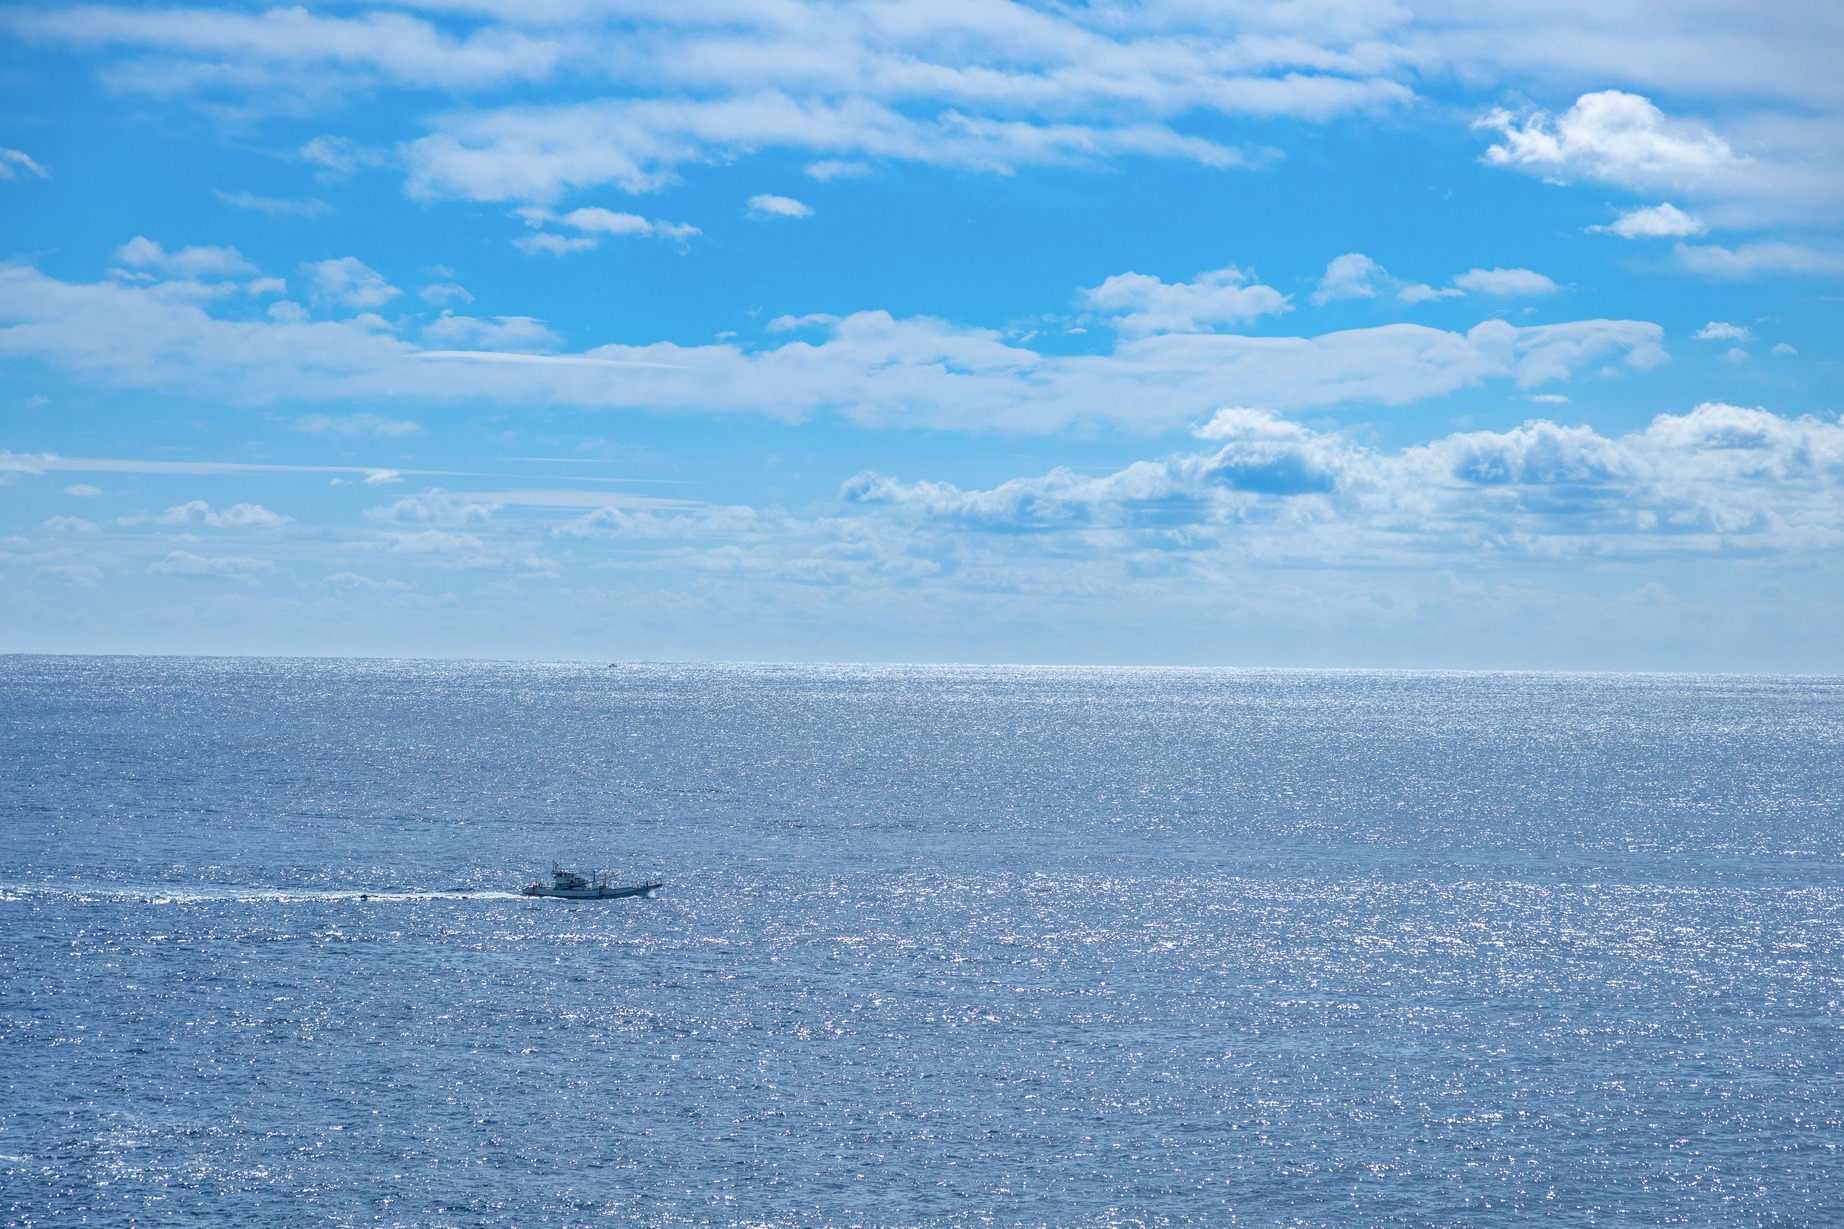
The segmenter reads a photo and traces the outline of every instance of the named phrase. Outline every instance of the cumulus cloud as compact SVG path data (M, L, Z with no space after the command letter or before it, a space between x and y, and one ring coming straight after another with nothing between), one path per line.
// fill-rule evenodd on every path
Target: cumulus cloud
M215 510L204 500L193 500L173 507L153 519L160 524L219 528L262 529L275 528L288 523L290 518L273 512L258 504L240 503L221 510Z
M1198 274L1193 281L1167 284L1155 276L1129 272L1109 277L1099 285L1081 292L1088 307L1110 315L1113 326L1123 333L1136 336L1160 332L1192 333L1206 331L1220 324L1246 323L1265 315L1289 311L1288 297L1273 288L1252 281L1253 275L1233 266Z
M97 497L103 493L101 489L89 484L78 483L64 488L64 493L76 497Z
M1453 278L1453 287L1461 291L1507 297L1522 297L1552 294L1561 289L1552 279L1531 270L1520 268L1502 268L1484 269L1476 268Z
M383 307L402 292L386 282L383 276L356 258L349 256L304 264L301 270L307 275L311 296L315 302L327 306L365 310Z
M1717 340L1746 342L1752 340L1752 332L1746 327L1725 322L1711 321L1697 331L1693 336L1698 340Z
M1588 320L1524 328L1490 319L1462 333L1403 323L1306 337L1252 337L1226 333L1125 334L1106 353L1061 355L1039 352L991 331L875 311L857 312L826 325L820 341L790 340L772 345L607 345L563 355L425 350L363 317L337 321L219 319L194 302L173 302L131 284L67 284L26 266L0 266L0 354L38 359L103 385L183 390L187 396L245 401L322 400L383 396L768 416L791 421L829 412L865 424L1042 431L1080 422L1110 422L1132 430L1165 431L1229 402L1293 409L1349 403L1404 404L1501 379L1528 389L1615 362L1642 370L1665 360L1660 327L1642 321Z
M771 530L770 519L754 509L743 506L705 506L669 511L615 507L601 507L564 523L555 529L556 536L567 538L605 538L641 541L682 541L694 539L719 539L729 542L756 536Z
M186 279L219 278L233 278L256 273L256 267L248 261L233 247L190 246L169 253L159 243L138 235L116 251L115 258L131 268L169 277Z
M1589 231L1611 233L1630 239L1665 237L1685 237L1703 234L1708 229L1701 220L1667 202L1655 206L1635 208L1624 213L1611 225L1589 227Z
M811 216L813 212L809 206L793 198L769 194L757 194L749 199L747 209L749 216L757 219L788 218L802 218Z
M449 493L440 489L432 489L419 495L399 499L390 504L367 509L364 514L367 519L386 524L428 524L452 526L487 522L502 505L488 497Z
M605 236L632 236L657 238L683 243L702 233L696 226L652 220L636 214L612 211L602 207L583 207L561 214L535 207L526 207L517 211L528 226L540 232L515 240L515 245L529 254L563 255L595 249ZM547 224L555 224L575 230L575 235L565 235L539 229Z
M1329 263L1312 298L1315 305L1342 300L1377 297L1380 285L1390 280L1382 266L1366 255L1359 253L1348 253L1335 258Z
M972 492L939 482L903 482L869 472L849 480L840 492L848 504L883 508L960 530L1066 532L1115 531L1158 535L1191 551L1212 548L1298 561L1404 563L1419 554L1647 556L1844 548L1844 505L1834 495L1844 474L1844 425L1811 417L1786 418L1761 410L1710 402L1682 415L1660 415L1642 430L1614 437L1538 419L1508 431L1463 432L1394 452L1373 450L1340 431L1317 431L1260 409L1222 410L1197 431L1216 450L1136 463L1109 475L1085 476L1064 469Z
M483 319L455 315L445 310L438 319L425 326L423 334L426 341L439 348L497 350L548 349L559 344L560 339L546 324L530 317L506 316Z
M1560 180L1586 178L1636 188L1695 185L1739 168L1744 162L1720 136L1697 124L1670 119L1646 97L1617 90L1607 90L1581 95L1569 110L1558 117L1537 109L1520 116L1504 110L1493 111L1480 125L1500 132L1504 141L1487 149L1483 159L1489 164L1529 171Z
M1470 293L1509 297L1553 294L1561 288L1549 278L1526 268L1473 269L1454 277L1448 287L1438 288L1420 283L1410 284L1390 275L1384 267L1368 256L1360 253L1347 253L1330 262L1311 300L1317 305L1343 300L1376 298L1386 293L1407 304L1462 297Z

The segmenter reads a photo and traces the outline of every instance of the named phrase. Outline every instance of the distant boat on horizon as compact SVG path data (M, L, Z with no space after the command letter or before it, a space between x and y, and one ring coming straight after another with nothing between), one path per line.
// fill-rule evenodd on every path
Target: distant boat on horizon
M596 871L586 875L565 869L554 861L552 868L552 881L550 885L532 884L522 889L522 896L598 900L638 896L653 897L663 886L663 881L654 881L622 886L611 885L607 872Z

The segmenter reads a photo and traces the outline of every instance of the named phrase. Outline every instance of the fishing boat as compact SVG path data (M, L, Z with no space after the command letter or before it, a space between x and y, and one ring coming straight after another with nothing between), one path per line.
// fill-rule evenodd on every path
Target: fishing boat
M552 881L549 885L533 884L521 889L524 896L588 900L614 899L635 896L653 897L663 886L663 882L657 881L621 886L611 885L607 873L598 871L586 875L564 869L561 864L552 863Z

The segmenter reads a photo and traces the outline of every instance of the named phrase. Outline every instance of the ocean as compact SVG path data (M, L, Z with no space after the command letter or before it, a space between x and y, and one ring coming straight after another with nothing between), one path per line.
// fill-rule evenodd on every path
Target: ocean
M549 664L0 657L0 1220L19 1226L1169 1226L1840 1225L1844 1216L1844 680L1778 677L1108 669ZM555 861L666 882L660 898L577 903L518 896Z

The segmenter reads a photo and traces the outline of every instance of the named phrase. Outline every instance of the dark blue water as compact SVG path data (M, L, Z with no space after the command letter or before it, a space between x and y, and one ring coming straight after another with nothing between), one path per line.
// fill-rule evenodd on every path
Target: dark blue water
M1014 669L637 667L0 657L0 1214L11 1225L877 1225L1844 1225L1844 682L1761 678ZM557 858L668 881L661 899L571 904L510 896Z

